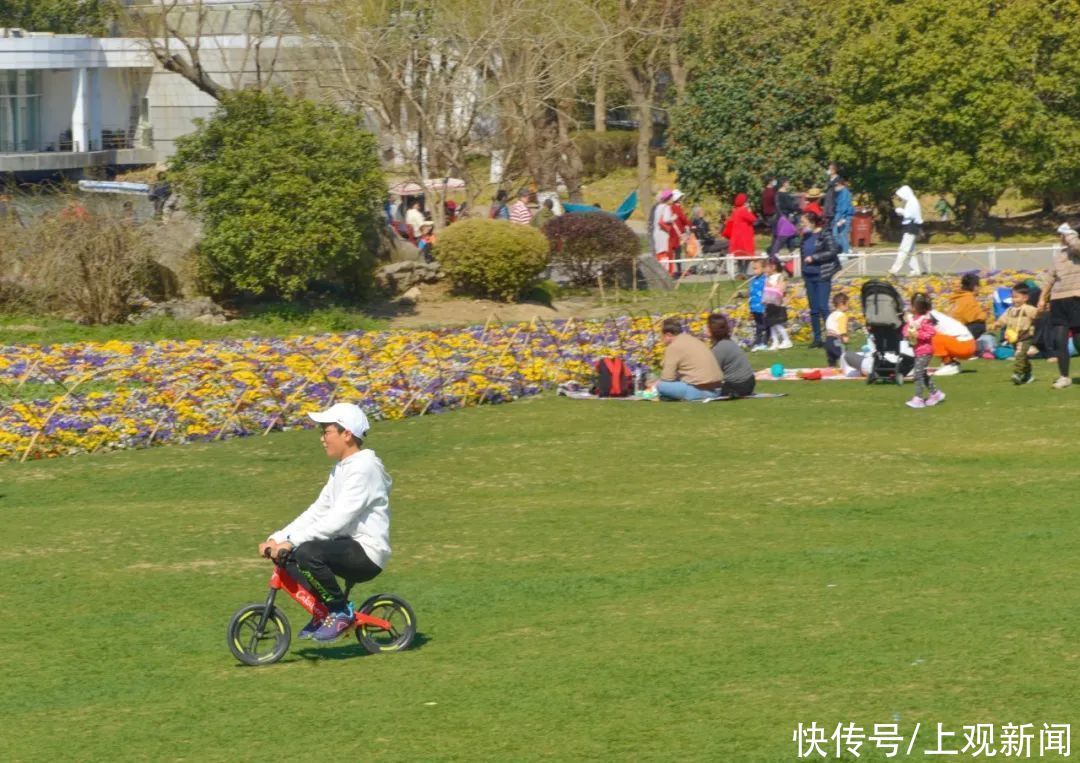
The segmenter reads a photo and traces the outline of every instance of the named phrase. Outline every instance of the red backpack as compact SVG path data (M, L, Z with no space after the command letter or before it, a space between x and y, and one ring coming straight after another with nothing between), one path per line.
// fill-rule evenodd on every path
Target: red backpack
M595 364L597 379L594 391L600 397L626 397L634 394L632 374L624 362L618 358L606 358L600 360Z

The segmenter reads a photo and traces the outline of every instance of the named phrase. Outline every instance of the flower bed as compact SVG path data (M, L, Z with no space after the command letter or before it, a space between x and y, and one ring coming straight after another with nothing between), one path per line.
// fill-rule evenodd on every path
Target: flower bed
M76 343L50 346L14 345L0 349L0 386L8 390L9 401L0 408L0 460L52 457L83 452L210 440L311 425L305 414L337 400L358 401L374 419L393 419L480 404L510 401L571 380L585 382L593 378L592 364L601 357L622 356L634 367L658 367L662 354L653 315L597 321L536 322L490 328L370 332L251 340ZM794 281L788 297L794 338L809 339L808 310L800 281ZM904 295L920 288L936 297L952 290L956 279L933 276L905 283ZM738 322L737 335L745 344L753 330L745 300L726 309ZM984 278L983 295L1026 274L995 272ZM859 317L858 280L835 285L850 292L852 315ZM703 334L705 314L687 316L691 332Z

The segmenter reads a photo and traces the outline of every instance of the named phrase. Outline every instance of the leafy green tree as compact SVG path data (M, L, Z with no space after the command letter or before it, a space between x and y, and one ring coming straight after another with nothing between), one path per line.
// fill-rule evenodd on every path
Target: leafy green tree
M817 75L781 60L736 67L723 66L710 68L692 83L686 105L673 112L670 156L677 170L680 185L693 192L709 192L727 196L733 193L757 191L765 175L788 176L797 186L817 183L826 159L820 136L831 115L831 104L814 94L819 92Z
M201 273L219 290L293 297L313 281L327 279L358 289L369 286L386 187L378 159L376 139L362 127L359 117L276 92L245 91L225 94L215 114L190 135L180 139L170 166L176 184L192 211L202 219L206 230L199 247Z
M821 8L788 0L765 0L755 3L714 2L699 12L690 25L693 30L685 39L686 57L710 62L699 65L684 103L672 111L669 155L678 173L680 185L694 192L730 193L758 191L765 175L788 176L798 185L820 184L827 159L822 139L824 128L832 118L832 93L820 42L827 28Z
M111 0L0 0L0 27L18 27L37 32L78 33L99 36L104 35L113 16Z
M1007 187L1074 182L1077 176L1077 45L1067 45L1072 60L1063 61L1053 52L1054 36L1060 41L1076 29L1076 2L1041 3L1028 0L992 4L979 0L907 0L901 4L859 0L843 6L839 26L851 32L837 45L831 76L836 85L836 115L826 139L835 156L854 169L859 184L883 200L902 182L924 191L953 193L968 222L985 213ZM1072 145L1071 156L1054 163L1060 151Z

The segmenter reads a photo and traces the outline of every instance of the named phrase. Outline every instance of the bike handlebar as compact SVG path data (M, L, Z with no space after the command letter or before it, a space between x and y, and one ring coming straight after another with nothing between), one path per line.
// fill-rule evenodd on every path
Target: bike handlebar
M268 559L279 565L284 565L287 561L291 553L291 549L283 548L278 547L276 556L271 553L271 550L268 546L263 552L263 556Z

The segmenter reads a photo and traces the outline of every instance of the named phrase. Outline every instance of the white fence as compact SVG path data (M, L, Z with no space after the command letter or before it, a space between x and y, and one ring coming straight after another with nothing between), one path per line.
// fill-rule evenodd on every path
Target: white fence
M945 249L929 248L917 248L916 253L922 271L930 273L955 273L970 270L1024 269L1039 270L1049 266L1052 256L1061 247L1055 243L1004 247L991 245L984 248ZM672 261L680 264L684 272L695 265L700 270L712 271L686 276L681 280L701 280L704 276L711 280L734 279L739 271L739 263L767 259L767 255L761 253L751 258L741 258L730 255L683 258ZM854 252L841 256L844 264L840 275L855 276L884 275L896 259L897 252L894 248ZM777 255L781 261L793 261L795 275L800 275L803 259L800 253Z

